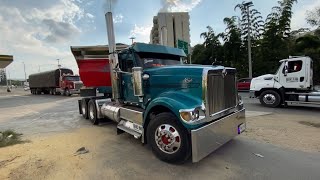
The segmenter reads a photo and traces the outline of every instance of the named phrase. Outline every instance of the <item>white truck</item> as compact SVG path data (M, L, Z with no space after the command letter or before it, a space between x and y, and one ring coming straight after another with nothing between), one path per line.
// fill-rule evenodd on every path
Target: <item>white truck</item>
M269 74L260 76L252 79L250 87L250 97L260 98L259 99L262 105L269 107L277 107L281 105L288 106L288 105L301 106L320 107L320 91L315 91L313 84L313 62L310 57L302 56L290 56L289 58L280 61L281 64L276 74Z

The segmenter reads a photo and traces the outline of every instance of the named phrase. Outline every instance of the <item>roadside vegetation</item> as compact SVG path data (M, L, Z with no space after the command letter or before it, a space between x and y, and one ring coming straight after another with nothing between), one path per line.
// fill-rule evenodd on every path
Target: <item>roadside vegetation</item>
M21 140L21 138L22 134L16 133L15 131L11 130L8 130L4 131L0 131L0 148L3 147L9 146L11 145L23 143L24 141Z
M320 72L320 7L316 7L313 11L307 12L307 22L316 30L312 30L302 27L298 29L291 30L291 20L293 13L292 8L299 0L280 0L277 6L272 8L269 15L264 19L259 11L251 4L249 13L245 3L239 4L235 7L235 11L239 12L239 16L227 17L222 20L226 26L225 32L216 33L211 26L207 26L207 32L203 32L200 36L204 39L204 43L195 45L193 49L192 59L192 63L209 65L215 62L222 65L236 67L240 77L248 77L248 36L250 31L252 47L252 53L253 75L255 77L260 75L269 73L274 74L279 66L279 60L287 58L290 56L300 56L304 55L309 56L314 60L314 72ZM320 84L320 73L314 73L314 80L316 84Z

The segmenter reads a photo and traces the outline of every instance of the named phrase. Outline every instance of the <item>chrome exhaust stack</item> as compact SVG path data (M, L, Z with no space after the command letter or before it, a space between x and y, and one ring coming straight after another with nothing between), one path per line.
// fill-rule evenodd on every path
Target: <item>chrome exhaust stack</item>
M117 101L120 97L119 88L118 71L120 70L119 67L118 54L117 56L116 49L115 36L114 32L113 21L112 12L107 12L105 15L107 31L109 48L109 59L111 76L112 88L112 98Z

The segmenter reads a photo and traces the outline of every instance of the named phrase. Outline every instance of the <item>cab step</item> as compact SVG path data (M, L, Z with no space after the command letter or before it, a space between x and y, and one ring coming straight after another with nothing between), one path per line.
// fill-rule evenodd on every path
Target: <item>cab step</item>
M142 126L139 125L135 123L129 121L121 120L117 126L118 132L117 130L117 134L121 134L121 130L122 131L126 132L132 135L137 139L141 137L142 135L142 130L143 130Z

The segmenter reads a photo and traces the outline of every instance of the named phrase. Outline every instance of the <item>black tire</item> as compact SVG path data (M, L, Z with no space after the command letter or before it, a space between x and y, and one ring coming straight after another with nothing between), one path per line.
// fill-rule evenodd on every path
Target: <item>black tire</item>
M265 90L267 91L263 91L260 95L259 100L260 98L260 103L265 106L267 107L274 108L279 106L281 102L281 98L279 94L279 93L275 92L277 91L271 90Z
M88 105L86 100L84 99L82 99L81 102L81 110L83 118L88 119Z
M68 89L65 90L65 95L67 96L71 96L70 90Z
M157 115L152 119L148 126L147 131L147 141L150 145L155 156L161 160L169 163L173 163L177 164L185 162L190 157L191 153L191 145L188 131L179 123L177 118L171 113L165 112ZM175 136L174 140L176 142L181 142L180 143L180 145L178 149L177 148L175 152L168 153L161 149L160 148L157 144L156 139L156 135L157 129L158 127L162 129L161 125L162 126L165 126L168 125L174 128L175 130L171 132L173 132L178 131L179 137L179 141L177 141L177 139ZM162 134L161 136L161 140L162 144L165 143L162 139L166 137ZM167 138L166 143L170 144L171 141L168 141L169 138Z
M98 125L99 123L99 119L97 117L97 111L96 107L95 102L94 100L90 100L88 104L88 117L92 124L94 125Z
M55 89L53 87L51 90L50 88L50 93L51 95L55 95Z

